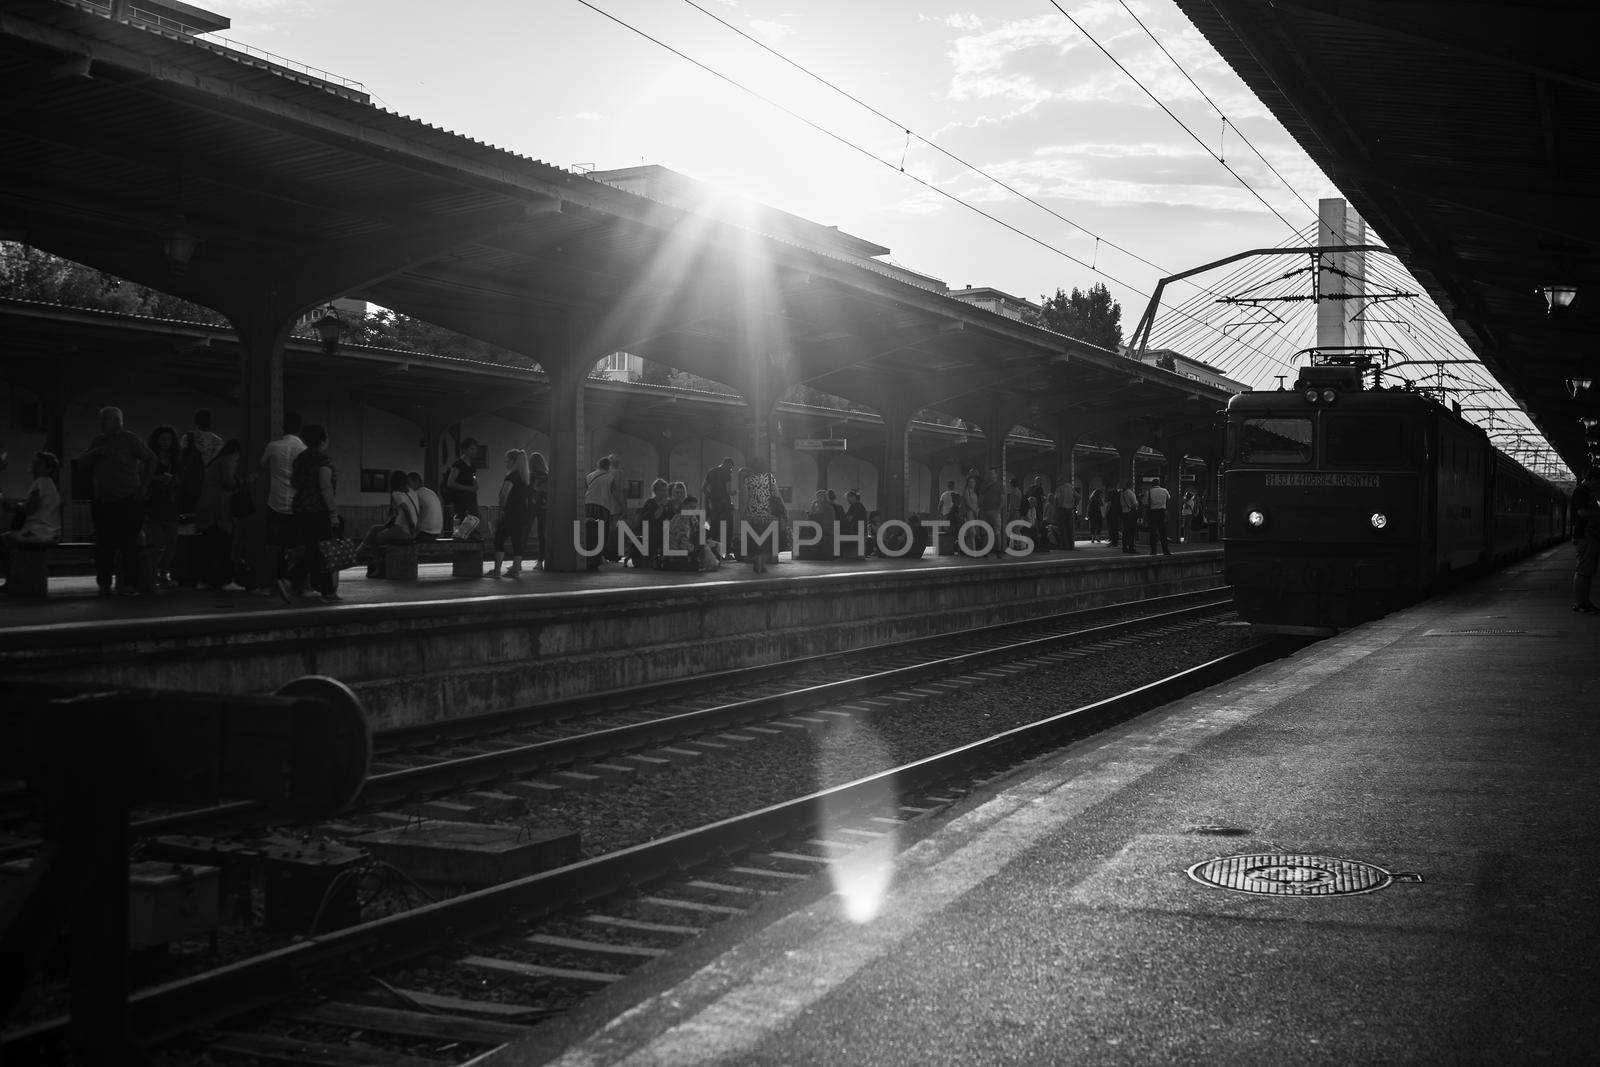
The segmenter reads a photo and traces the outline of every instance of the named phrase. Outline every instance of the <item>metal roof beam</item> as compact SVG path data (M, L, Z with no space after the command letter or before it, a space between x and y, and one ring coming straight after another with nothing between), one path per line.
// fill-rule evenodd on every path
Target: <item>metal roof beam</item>
M1571 84L1592 91L1600 89L1592 58L1593 41L1600 36L1600 23L1593 4L1566 5L1488 2L1475 5L1459 0L1440 3L1397 3L1393 0L1272 0L1272 6L1351 24L1376 35L1454 52L1478 60ZM1561 19L1567 26L1558 45L1549 34L1525 32L1522 21L1548 17ZM1475 6L1494 19L1465 17L1465 9Z

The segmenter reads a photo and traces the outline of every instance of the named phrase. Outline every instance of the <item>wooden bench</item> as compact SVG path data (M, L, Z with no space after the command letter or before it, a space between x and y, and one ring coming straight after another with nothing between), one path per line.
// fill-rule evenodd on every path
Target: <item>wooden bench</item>
M419 555L418 544L414 543L380 543L376 547L381 565L380 572L377 576L385 580L400 581L415 581L418 577L418 563Z
M452 577L464 577L479 578L483 577L484 542L480 540L459 541L443 537L416 542L417 559L422 562L452 562Z

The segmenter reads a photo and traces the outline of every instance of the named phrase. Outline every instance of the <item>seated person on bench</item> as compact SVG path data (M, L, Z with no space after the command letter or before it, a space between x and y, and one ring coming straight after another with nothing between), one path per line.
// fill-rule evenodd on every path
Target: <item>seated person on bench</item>
M371 527L363 538L358 558L372 561L373 566L369 567L369 577L382 577L372 571L381 569L381 553L377 550L385 544L413 544L417 538L419 515L416 495L410 490L406 472L394 470L389 474L390 510L385 523Z
M417 501L418 523L417 541L424 542L435 540L443 536L444 517L442 503L439 497L434 491L423 484L422 476L416 472L408 472L407 477L407 485Z
M26 498L15 505L14 528L0 535L0 569L8 566L10 554L16 546L42 546L58 543L61 532L61 498L55 481L60 461L51 452L41 451L35 454L31 469L32 478Z

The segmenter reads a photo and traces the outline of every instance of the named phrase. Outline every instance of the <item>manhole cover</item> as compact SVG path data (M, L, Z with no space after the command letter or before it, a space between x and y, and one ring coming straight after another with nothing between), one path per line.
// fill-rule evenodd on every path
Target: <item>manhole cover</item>
M1394 881L1390 871L1364 862L1314 855L1254 854L1216 858L1198 863L1187 869L1190 877L1203 884L1232 891L1275 896L1326 896L1360 894L1383 888Z

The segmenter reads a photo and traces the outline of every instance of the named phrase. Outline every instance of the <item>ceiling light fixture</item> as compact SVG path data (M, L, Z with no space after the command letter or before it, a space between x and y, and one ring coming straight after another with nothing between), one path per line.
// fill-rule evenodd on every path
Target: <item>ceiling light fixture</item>
M312 326L319 338L323 351L331 355L338 351L339 340L342 333L343 323L331 301L322 311L320 317L313 321Z
M170 269L175 274L183 274L199 244L199 239L185 229L185 221L182 215L178 215L173 225L162 232L163 250Z
M1558 308L1565 308L1571 305L1576 296L1577 290L1575 286L1567 285L1544 286L1541 290L1547 304L1547 313L1553 313Z

